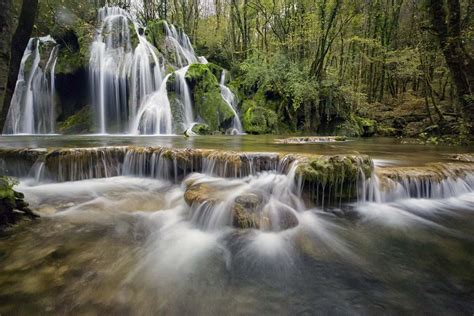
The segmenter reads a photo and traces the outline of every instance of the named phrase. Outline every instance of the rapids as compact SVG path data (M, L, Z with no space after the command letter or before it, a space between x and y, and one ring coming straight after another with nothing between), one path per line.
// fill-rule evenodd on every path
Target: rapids
M453 156L421 148L418 160L411 160L395 146L365 142L365 147L357 142L312 145L313 151L295 148L295 153L271 152L270 148L289 148L266 139L267 152L214 151L208 142L208 150L189 142L182 149L178 138L149 138L147 146L124 146L112 138L98 138L101 147L82 147L73 141L63 148L41 148L41 139L35 137L33 148L6 148L12 137L2 137L0 165L3 171L21 177L17 190L23 192L32 209L42 215L38 221L22 223L3 232L0 239L0 314L194 314L205 315L326 313L335 314L469 314L473 309L474 278L471 263L474 257L474 167L467 154ZM308 198L324 183L329 186L333 182L338 189L343 181L357 186L356 195L346 200ZM333 170L348 157L356 171L355 178L321 177L306 173L309 167L326 166ZM256 139L239 136L241 146ZM217 137L215 148L224 140L236 137ZM453 148L468 154L470 148ZM23 137L14 137L19 145ZM333 189L326 194L340 193Z

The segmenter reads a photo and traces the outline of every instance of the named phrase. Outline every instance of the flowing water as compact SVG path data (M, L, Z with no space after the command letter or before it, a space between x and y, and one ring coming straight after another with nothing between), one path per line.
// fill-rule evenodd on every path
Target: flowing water
M224 100L228 105L234 115L234 117L230 131L230 134L243 134L243 128L237 110L237 103L236 98L233 92L225 85L226 76L226 72L227 71L223 70L221 75L220 82L221 95Z
M0 314L11 314L218 314L362 314L472 314L474 307L474 176L472 164L456 162L450 154L472 152L473 148L452 147L449 154L437 147L400 144L394 139L362 140L334 144L284 145L274 143L275 137L238 136L234 137L149 137L133 138L96 136L78 137L42 137L13 136L0 138L2 148L17 146L23 148L52 146L63 147L60 152L47 154L41 149L15 154L28 160L22 165L1 153L3 167L24 171L18 190L24 192L33 209L43 216L37 221L23 223L2 233L0 240ZM375 173L368 179L360 178L358 201L323 206L305 198L303 191L307 189L295 174L300 160L297 156L272 153L242 153L202 150L201 148L233 149L241 151L294 152L310 154L367 153L375 160ZM258 228L242 229L235 226L235 210L257 204L262 213ZM424 164L442 160L446 169L423 169Z
M58 47L53 39L49 36L40 38L31 38L28 43L21 61L19 73L14 92L3 130L3 134L43 134L54 133L56 117L55 108L55 77L54 72L57 59Z

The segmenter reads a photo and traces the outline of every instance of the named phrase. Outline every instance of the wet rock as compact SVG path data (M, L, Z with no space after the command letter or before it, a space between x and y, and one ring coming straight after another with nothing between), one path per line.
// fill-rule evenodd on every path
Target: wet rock
M0 228L9 225L16 223L20 218L25 217L30 219L34 219L40 217L36 214L28 207L29 205L24 199L24 194L13 190L13 186L17 183L15 181L9 178L5 177L0 177Z
M187 188L184 195L184 199L189 206L192 206L193 204L214 203L219 200L216 196L216 192L217 190L213 187L207 184L203 183L188 183Z
M331 156L308 157L299 162L296 172L296 175L302 179L304 188L308 198L317 204L322 206L330 204L339 205L342 201L347 202L357 199L358 191L358 183L364 179L368 178L372 175L373 163L371 159L365 155L333 155Z
M285 207L281 207L276 210L270 211L265 208L265 202L262 196L252 193L246 193L235 198L232 210L233 226L237 228L246 229L252 228L270 231L277 231L289 229L297 226L299 222L294 213L289 209Z
M234 227L239 228L246 229L251 228L260 229L260 227L264 225L264 222L269 222L269 219L262 216L262 204L263 200L261 196L251 193L246 194L238 196L235 200L232 210L232 222Z
M199 123L193 126L191 130L195 133L199 135L208 135L211 133L211 129L210 128L207 124Z

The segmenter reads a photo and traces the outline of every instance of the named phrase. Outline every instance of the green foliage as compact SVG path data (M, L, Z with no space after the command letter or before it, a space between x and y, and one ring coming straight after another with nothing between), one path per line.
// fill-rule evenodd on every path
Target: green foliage
M243 127L245 131L251 134L263 134L272 133L276 132L277 123L278 119L277 115L271 110L260 106L253 105L248 108L245 112L243 118Z

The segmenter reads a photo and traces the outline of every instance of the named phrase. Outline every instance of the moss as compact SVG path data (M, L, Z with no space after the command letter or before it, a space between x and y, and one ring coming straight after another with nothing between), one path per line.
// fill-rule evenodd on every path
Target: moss
M275 112L260 106L254 106L249 107L245 112L243 118L243 127L246 132L253 134L261 134L274 133L277 127L278 118Z
M220 130L224 130L229 127L234 116L232 111L227 103L222 98L219 85L217 79L210 70L208 64L192 64L189 68L186 74L186 79L190 87L195 111L202 121L208 125L212 131Z
M380 136L396 136L397 134L397 129L395 129L395 128L383 125L378 125L377 128L376 134Z
M4 226L14 224L18 220L20 216L27 216L32 219L39 216L35 214L28 208L28 204L24 200L24 194L14 190L13 187L18 184L18 180L4 176L0 176L0 228ZM15 210L21 211L16 213Z
M366 137L373 136L377 131L377 122L374 120L357 116L355 115L351 115L347 118L348 119L337 125L335 134L339 136L358 137Z
M65 134L71 134L92 133L93 119L92 111L89 106L85 106L80 110L73 115L69 117L64 121L59 123L59 132Z
M198 123L200 124L195 124L192 128L192 132L193 132L199 135L207 135L211 134L211 131L208 125L206 124Z
M209 69L213 75L217 78L218 82L220 82L220 77L221 79L222 72L224 69L220 66L216 64L212 63L207 63L209 64L206 64Z
M371 160L368 156L362 155L335 155L333 156L324 156L316 157L300 162L297 168L297 175L301 177L307 186L313 188L315 192L310 192L312 195L312 199L319 203L337 202L356 199L358 192L357 190L360 177L368 178L372 175L373 165ZM319 190L323 191L320 194Z
M155 47L159 48L163 47L165 36L166 38L166 33L164 23L166 22L163 20L153 20L148 22L145 33L148 41L154 45Z

